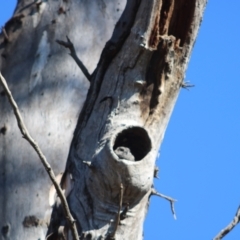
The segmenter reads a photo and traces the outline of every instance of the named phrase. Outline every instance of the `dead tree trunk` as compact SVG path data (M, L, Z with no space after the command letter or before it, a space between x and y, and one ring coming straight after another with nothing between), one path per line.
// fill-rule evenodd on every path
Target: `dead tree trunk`
M184 75L205 5L204 1L136 1L128 1L124 11L114 30L112 37L106 44L97 67L91 77L90 89L76 127L62 183L68 193L69 203L78 224L79 231L84 239L100 239L142 239L143 223L147 209L149 198L154 192L153 188L154 166L157 155L167 124L180 89L183 84Z
M153 186L154 168L158 150L180 89L184 84L184 75L197 34L207 0L133 0L127 2L125 9L115 28L110 40L106 43L95 71L89 76L90 88L75 130L68 157L66 168L61 182L68 198L69 205L76 220L81 239L142 239L143 224L150 196L155 193ZM1 35L1 68L13 91L32 132L36 133L54 169L58 172L62 171L65 156L68 149L68 142L79 108L82 104L87 83L83 81L80 86L75 63L65 56L65 51L54 43L57 38L63 40L65 34L69 36L81 58L91 72L95 63L99 50L106 39L109 23L111 30L124 3L116 1L89 3L85 1L41 2L33 4L23 0L19 2L14 17L5 27L6 33ZM1 225L7 228L4 237L10 236L14 239L27 239L44 238L50 210L48 206L48 190L49 182L35 160L35 155L27 150L27 144L17 139L21 136L14 127L15 123L3 94L0 109L4 117L0 119L2 128L0 156L2 173L0 179L5 194L0 196L1 206L4 214L0 218ZM63 215L60 202L56 199L48 231L49 239L57 239L58 235L65 234L71 239L71 234ZM92 31L95 35L89 41L89 35ZM51 194L49 203L53 206ZM32 226L39 226L33 232ZM86 53L84 47L88 47ZM79 93L82 97L79 101Z

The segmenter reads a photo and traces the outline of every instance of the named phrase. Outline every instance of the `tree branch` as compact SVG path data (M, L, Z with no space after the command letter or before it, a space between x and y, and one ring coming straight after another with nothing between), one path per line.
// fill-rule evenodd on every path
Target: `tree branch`
M172 213L174 217L175 220L176 218L175 210L174 207L174 203L178 200L176 200L172 198L162 194L158 192L154 189L152 189L151 194L151 195L155 195L165 199L166 200L168 200L170 202L171 208Z
M185 82L184 80L181 84L181 87L184 89L189 90L189 88L194 87L196 86L194 84L190 84L190 82L188 81Z
M220 231L220 233L217 233L219 234L212 239L214 240L219 240L221 239L231 231L240 221L240 206L239 206L234 218L233 219L225 228Z
M48 163L46 158L38 145L30 135L25 125L23 120L16 102L15 101L9 89L6 81L0 72L0 82L2 85L7 95L9 101L13 109L14 113L15 116L17 120L18 126L23 136L30 144L34 149L38 155L50 178L52 182L61 201L64 210L65 216L69 222L71 230L72 230L73 238L75 240L79 240L79 238L77 230L75 221L72 216L65 196L60 186L57 182L55 175L49 163Z
M56 42L60 45L64 46L64 47L69 49L70 50L70 54L77 64L82 71L85 76L89 81L90 83L91 79L91 76L88 71L84 64L82 62L78 57L76 53L76 52L75 48L73 44L68 37L69 36L66 36L67 40L67 42L62 41L60 40L56 40Z

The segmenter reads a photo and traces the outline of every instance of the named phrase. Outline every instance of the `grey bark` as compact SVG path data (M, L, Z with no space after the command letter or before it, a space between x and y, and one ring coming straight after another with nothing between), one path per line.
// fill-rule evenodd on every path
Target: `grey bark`
M67 34L75 45L77 53L90 72L94 70L106 41L110 38L115 24L125 6L125 1L83 1L77 0L65 2L59 1L43 1L39 6L32 1L22 0L17 4L14 16L20 16L7 22L5 26L10 42L6 42L3 33L0 36L0 65L2 73L7 81L15 99L20 107L21 113L31 134L38 142L54 170L55 174L60 176L64 170L71 140L78 116L84 102L89 85L88 81L68 54L68 51L64 49L55 42L58 39L64 39ZM1 87L0 94L0 127L1 131L0 138L0 228L4 231L0 232L0 239L45 239L46 231L54 202L54 193L52 185L36 154L22 137L17 127L16 121L5 94ZM57 12L62 7L67 10L65 14Z
M179 1L155 0L146 1L134 0L128 2L124 11L116 26L111 38L104 47L98 64L92 75L90 88L75 130L68 157L66 168L61 181L62 186L65 190L72 213L76 220L81 239L142 239L143 223L152 191L155 161L172 111L180 89L183 84L184 75L201 20L206 0L183 0ZM23 0L18 2L15 14L20 16L6 26L7 37L1 34L1 68L19 104L31 132L35 134L56 172L60 173L63 169L71 135L79 110L83 104L88 83L82 76L73 60L65 56L66 51L54 43L57 38L63 40L67 34L74 44L78 54L91 73L95 66L101 49L109 37L114 25L124 6L123 1L65 1L61 3L54 1L38 4ZM0 140L0 152L1 166L0 185L4 194L0 196L0 202L3 212L0 221L1 226L9 228L3 239L44 239L51 207L53 207L50 225L48 231L49 239L60 239L58 233L67 235L70 240L71 235L61 210L61 204L51 191L49 196L50 183L38 162L34 153L30 151L26 143L21 140L8 104L2 92L0 124L4 130Z

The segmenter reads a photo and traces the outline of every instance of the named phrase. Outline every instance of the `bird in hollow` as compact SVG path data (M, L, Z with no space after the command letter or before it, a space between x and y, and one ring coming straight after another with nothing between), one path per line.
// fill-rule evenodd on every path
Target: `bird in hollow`
M120 158L118 159L123 159L131 161L135 161L135 158L128 147L127 147L119 146L121 147L118 147L114 150L115 154Z

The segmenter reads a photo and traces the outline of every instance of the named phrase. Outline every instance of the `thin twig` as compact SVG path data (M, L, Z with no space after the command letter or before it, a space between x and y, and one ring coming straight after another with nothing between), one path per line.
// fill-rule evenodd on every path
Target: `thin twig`
M184 82L184 80L181 84L181 87L187 90L189 90L189 88L194 87L196 86L194 84L190 84L190 82L188 81Z
M221 233L217 233L219 234L212 239L214 240L219 240L221 239L231 231L240 221L240 206L239 206L234 218L233 219L224 229L219 232Z
M151 194L151 195L155 195L160 197L164 199L169 201L170 203L171 209L174 219L176 219L176 215L174 207L174 203L178 200L176 200L172 198L162 194L158 192L154 189L152 189Z
M120 187L120 194L119 207L115 222L115 224L113 232L110 234L109 239L115 239L115 235L119 224L120 224L120 214L122 206L123 196L123 185L121 182Z
M75 221L72 216L66 199L64 194L60 186L57 182L55 175L49 163L48 163L46 158L38 145L30 135L25 125L23 120L16 102L15 101L9 89L6 81L0 72L0 81L6 93L14 112L14 114L17 120L18 126L23 136L30 144L34 149L38 155L48 174L54 186L63 206L64 212L66 217L69 222L73 237L74 240L79 240L79 238L77 230Z
M62 41L60 40L56 40L57 43L61 45L70 50L70 54L77 64L82 71L86 78L90 81L91 81L91 76L88 71L84 64L82 62L78 57L76 53L76 52L75 48L73 44L68 37L69 36L66 36L67 40L67 42Z

